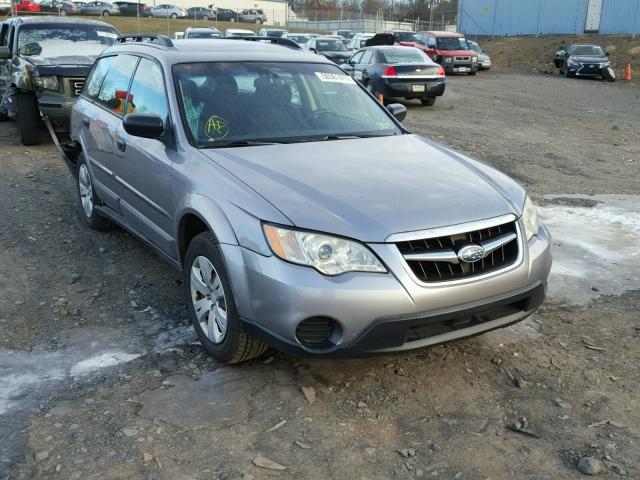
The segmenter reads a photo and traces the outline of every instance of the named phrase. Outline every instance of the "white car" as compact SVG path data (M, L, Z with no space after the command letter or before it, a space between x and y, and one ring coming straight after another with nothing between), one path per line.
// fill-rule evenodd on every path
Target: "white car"
M250 30L242 29L227 29L225 32L225 38L240 37L255 37L257 36L255 32Z

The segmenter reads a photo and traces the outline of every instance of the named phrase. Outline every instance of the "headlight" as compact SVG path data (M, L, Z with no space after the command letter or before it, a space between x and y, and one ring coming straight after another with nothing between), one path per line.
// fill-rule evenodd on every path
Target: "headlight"
M37 79L37 85L41 88L49 90L58 90L59 88L58 78L54 76L42 76Z
M610 62L606 62L602 64L601 63L601 68L606 68L610 66L611 64Z
M472 63L476 63L478 60L478 58L476 57L472 57L471 59Z
M377 272L386 273L386 269L372 252L365 246L357 242L322 234L305 231L301 231L275 227L270 225L263 225L266 238L272 250L276 255L284 260L301 265L312 267L326 275L337 275L352 271Z
M527 196L524 204L522 217L525 228L526 237L528 242L536 233L537 235L540 226L540 222L536 206L533 203L529 197Z
M444 61L446 62L444 63L450 63L452 62L452 58L450 57L445 57Z
M570 66L577 66L581 63L571 60L570 58L567 62L567 65Z

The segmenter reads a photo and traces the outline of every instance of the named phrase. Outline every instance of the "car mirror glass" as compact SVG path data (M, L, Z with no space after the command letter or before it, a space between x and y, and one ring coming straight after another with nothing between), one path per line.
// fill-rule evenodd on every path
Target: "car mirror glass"
M9 59L13 56L12 55L10 51L8 46L0 46L0 60L4 60Z

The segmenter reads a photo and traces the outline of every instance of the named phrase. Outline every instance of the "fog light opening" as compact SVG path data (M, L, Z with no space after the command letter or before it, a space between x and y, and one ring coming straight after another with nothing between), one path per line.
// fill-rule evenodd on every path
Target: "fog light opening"
M296 338L300 344L309 349L318 350L327 349L333 347L340 338L342 330L338 322L329 317L311 317L304 320L299 323L296 329Z

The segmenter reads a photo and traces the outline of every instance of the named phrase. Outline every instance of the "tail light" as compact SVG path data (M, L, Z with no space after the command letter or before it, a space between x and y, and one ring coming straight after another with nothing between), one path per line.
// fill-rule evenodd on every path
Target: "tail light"
M383 73L382 77L397 77L397 73L395 68L392 66L388 66Z
M445 77L445 71L443 67L441 66L439 66L438 75L438 77Z

